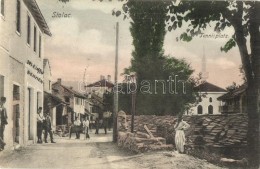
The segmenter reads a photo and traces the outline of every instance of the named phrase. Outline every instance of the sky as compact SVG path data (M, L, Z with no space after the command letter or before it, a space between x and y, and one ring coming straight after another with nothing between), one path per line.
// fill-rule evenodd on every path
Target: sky
M119 22L119 74L123 73L124 68L130 67L131 53L133 49L132 38L129 30L130 26L130 19L123 20L123 18L112 16L112 9L121 9L123 3L115 1L111 2L106 1L102 2L89 0L70 0L64 4L58 0L36 0L47 23L52 33L52 37L46 37L45 42L45 58L49 58L53 79L55 81L60 78L65 81L82 81L86 68L86 81L89 83L99 80L100 75L106 76L111 75L114 80L115 64L116 22ZM209 75L207 81L216 85L224 88L230 85L234 82L241 84L242 80L239 69L241 62L239 52L237 47L233 48L227 53L220 51L220 47L224 45L230 38L220 38L196 37L190 42L177 41L176 39L185 29L183 28L168 32L165 37L164 48L165 54L177 58L184 58L191 66L195 71L194 75L198 74L202 68L203 46L205 49L205 54L207 62L206 68ZM53 17L55 13L70 14L70 18L65 18ZM234 29L230 28L221 33L231 38ZM212 27L203 32L208 35L216 35ZM123 76L118 79L122 80Z

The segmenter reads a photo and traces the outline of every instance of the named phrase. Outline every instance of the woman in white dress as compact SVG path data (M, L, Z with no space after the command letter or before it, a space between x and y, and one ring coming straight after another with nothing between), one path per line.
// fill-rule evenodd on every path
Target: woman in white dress
M188 129L190 126L187 122L183 121L182 117L180 115L178 118L178 122L176 123L174 127L176 132L175 135L175 144L178 152L180 153L184 153L184 147L186 139L185 138L184 130Z

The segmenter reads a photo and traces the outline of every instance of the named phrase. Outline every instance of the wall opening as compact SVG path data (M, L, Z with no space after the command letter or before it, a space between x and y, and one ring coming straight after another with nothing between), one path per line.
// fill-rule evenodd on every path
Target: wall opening
M203 109L201 105L200 104L197 108L198 115L199 114L203 114Z
M214 106L210 105L208 107L208 114L213 114L213 107Z
M13 85L13 139L15 143L19 143L20 131L20 87L17 85Z

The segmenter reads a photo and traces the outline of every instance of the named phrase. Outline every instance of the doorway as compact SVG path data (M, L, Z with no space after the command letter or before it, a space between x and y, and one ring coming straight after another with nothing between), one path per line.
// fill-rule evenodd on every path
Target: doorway
M29 87L27 92L28 94L27 99L28 97L28 103L27 101L28 107L28 140L33 140L33 128L32 130L33 126L33 112L32 114L33 109L32 111L33 105L32 107L33 103L32 93L33 94L31 87L30 89Z
M20 121L19 123L20 119L20 87L17 85L13 85L13 139L15 143L19 143L20 129Z

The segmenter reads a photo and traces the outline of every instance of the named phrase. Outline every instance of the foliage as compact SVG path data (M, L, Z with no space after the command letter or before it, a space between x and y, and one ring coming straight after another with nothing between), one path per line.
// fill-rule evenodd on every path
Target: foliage
M188 22L189 24L181 39L185 41L190 41L193 37L203 33L201 32L212 25L210 24L215 24L214 30L219 33L229 27L234 27L234 34L231 38L220 50L227 52L233 47L237 45L240 52L243 70L247 85L247 110L249 119L248 142L249 161L252 166L257 167L259 164L259 149L255 148L259 146L259 120L260 108L259 104L260 78L260 35L260 29L259 31L260 22L259 18L260 14L260 1L184 1L180 1L177 3L173 3L168 7L169 11L168 20L168 30L176 29L178 24L180 28L183 22ZM250 41L250 45L247 45L247 36ZM248 54L250 50L252 54Z

